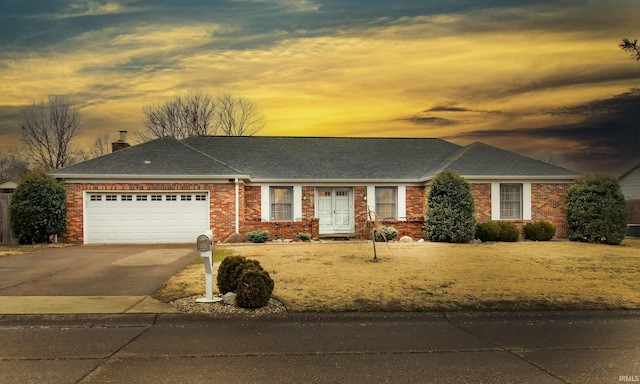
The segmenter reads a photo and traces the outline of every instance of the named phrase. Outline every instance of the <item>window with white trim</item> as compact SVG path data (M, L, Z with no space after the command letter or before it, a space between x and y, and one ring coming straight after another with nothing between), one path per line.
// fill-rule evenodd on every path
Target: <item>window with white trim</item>
M270 187L270 213L271 221L291 221L293 217L293 187Z
M395 220L398 218L397 211L397 187L375 187L375 211L378 218L383 219Z
M518 220L522 219L522 184L500 184L500 219L505 220Z

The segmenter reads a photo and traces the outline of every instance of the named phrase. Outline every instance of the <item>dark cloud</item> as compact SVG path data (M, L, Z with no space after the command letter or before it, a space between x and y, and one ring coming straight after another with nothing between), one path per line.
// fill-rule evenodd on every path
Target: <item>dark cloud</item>
M565 160L579 170L585 172L603 172L618 173L640 159L640 89L633 89L608 99L601 99L578 105L563 108L549 112L583 116L582 120L572 124L545 126L547 127L478 130L454 135L448 139L476 139L488 142L514 142L522 140L550 140L558 143L563 142L567 145L556 149Z
M499 113L499 111L493 111L477 110L464 107L459 107L442 105L438 105L425 110L412 116L396 119L396 121L403 121L412 123L418 125L428 125L440 127L457 125L459 122L456 120L432 115L436 113Z
M372 24L391 24L404 17L429 16L442 14L475 12L481 9L498 9L549 3L557 3L550 0L527 1L493 0L478 5L477 1L467 0L448 2L437 0L418 1L412 0L387 1L383 0L321 0L296 3L288 1L186 0L136 0L71 2L67 0L34 1L0 0L2 11L0 18L0 47L10 48L14 51L38 49L59 45L72 38L87 32L104 30L108 28L126 31L137 25L147 26L153 24L171 25L220 24L232 27L216 34L220 39L209 48L241 49L258 46L275 44L283 39L299 37L311 37L348 31L365 29ZM118 9L109 9L110 3L117 4Z
M469 112L473 110L461 107L441 106L435 106L433 107L423 111L424 112Z
M463 107L459 107L449 106L439 105L441 106L435 106L424 111L422 111L426 113L431 112L460 112L465 113L463 112L485 113L503 113L500 111L481 110L475 109L471 109Z
M23 118L24 109L28 106L0 106L0 136L1 140L6 140L1 136L14 137L18 136L19 132L18 122Z
M454 125L457 123L453 120L444 118L429 116L413 116L405 118L397 119L397 121L405 121L417 124L423 125L446 126Z

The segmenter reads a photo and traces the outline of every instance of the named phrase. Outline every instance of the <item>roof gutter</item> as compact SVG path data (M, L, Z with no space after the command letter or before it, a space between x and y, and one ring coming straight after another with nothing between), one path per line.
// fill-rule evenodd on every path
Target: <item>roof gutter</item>
M581 177L583 175L459 175L466 180L518 180L541 181L565 181L569 180L573 181ZM437 175L433 175L429 176L421 177L420 181L423 182L429 181Z
M93 181L100 180L106 180L113 181L114 179L125 180L223 180L227 181L231 180L250 179L250 175L240 175L236 174L230 175L187 175L183 174L179 175L163 175L157 174L153 175L111 174L75 174L51 173L52 176L70 181L73 180L89 180Z

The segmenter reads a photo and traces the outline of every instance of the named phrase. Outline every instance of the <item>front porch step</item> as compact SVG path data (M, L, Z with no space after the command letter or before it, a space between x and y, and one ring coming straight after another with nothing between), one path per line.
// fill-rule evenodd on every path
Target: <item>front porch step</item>
M353 236L353 234L343 233L339 233L337 234L320 234L319 237L320 240L330 240L349 241Z

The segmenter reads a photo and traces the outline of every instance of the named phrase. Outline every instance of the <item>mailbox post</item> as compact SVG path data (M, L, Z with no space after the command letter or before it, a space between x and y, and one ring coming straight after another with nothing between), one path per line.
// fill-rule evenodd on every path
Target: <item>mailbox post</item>
M206 297L196 299L197 302L206 303L210 303L222 301L222 298L218 297L213 297L213 240L212 231L209 230L203 235L198 236L196 242L197 248L202 258L205 269L206 291Z

